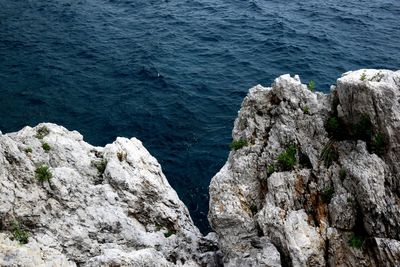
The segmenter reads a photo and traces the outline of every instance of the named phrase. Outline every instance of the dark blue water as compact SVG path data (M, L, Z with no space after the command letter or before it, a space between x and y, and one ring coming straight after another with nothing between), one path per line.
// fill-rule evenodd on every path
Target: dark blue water
M326 91L342 72L363 67L400 69L400 0L295 0L291 1L195 0L0 0L0 128L3 132L16 131L24 126L46 121L58 123L82 133L87 141L96 145L103 145L113 141L116 136L138 137L161 164L171 184L189 208L195 222L204 232L208 231L206 216L208 208L208 185L211 178L225 162L228 152L227 146L235 117L248 88L259 83L269 85L278 74L289 73L301 74L303 81L314 79L319 90Z

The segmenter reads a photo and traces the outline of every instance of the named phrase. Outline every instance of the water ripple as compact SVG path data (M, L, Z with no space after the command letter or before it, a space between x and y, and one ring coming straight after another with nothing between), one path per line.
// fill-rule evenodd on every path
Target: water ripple
M52 121L80 131L88 142L101 146L119 136L137 136L160 162L171 184L188 206L195 221L202 231L207 232L208 186L210 178L221 168L227 156L231 129L241 102L249 87L259 84L269 85L274 77L283 73L300 74L303 81L315 80L319 90L328 91L330 85L342 72L363 67L382 67L396 69L400 68L400 2L396 0L325 0L295 1L189 0L88 0L82 1L46 0L40 1L26 0L0 1L0 130L7 132L44 121Z

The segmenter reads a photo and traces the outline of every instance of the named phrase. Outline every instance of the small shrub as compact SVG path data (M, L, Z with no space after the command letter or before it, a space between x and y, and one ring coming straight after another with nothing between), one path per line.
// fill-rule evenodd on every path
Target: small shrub
M371 148L372 152L379 156L383 155L385 152L387 144L386 139L382 133L377 133L379 134L376 134L372 141L371 146Z
M99 162L97 162L96 161L95 166L100 174L101 176L104 173L107 165L107 161L104 159Z
M310 108L307 106L305 106L303 110L303 113L306 114L310 114Z
M42 147L45 152L49 152L51 150L51 146L47 143L43 143L42 146Z
M329 118L328 119L326 125L328 132L334 132L338 130L339 128L339 122L337 117L333 116Z
M356 139L362 140L367 142L371 142L370 141L372 137L372 124L370 119L367 114L363 114L358 122L353 127L353 132Z
M329 142L324 148L321 154L321 158L324 162L325 167L329 168L333 162L337 160L339 156L333 144L333 142Z
M29 240L29 233L26 231L22 230L18 222L15 221L13 224L12 229L13 239L17 241L21 244L27 244Z
M237 140L233 140L229 147L232 149L230 150L235 150L235 151L244 147L248 145L247 141L243 139L239 139Z
M330 136L338 140L341 140L346 136L345 131L345 127L341 121L337 116L332 116L328 118L325 124L325 128L329 135Z
M41 139L42 139L47 135L48 135L50 131L49 130L46 126L43 126L38 129L37 130L36 134L36 138Z
M347 174L347 173L345 169L340 169L339 172L339 176L341 180L344 180L346 178Z
M38 167L37 167L35 171L35 175L37 179L41 182L48 181L52 178L52 174L48 166L46 165L42 165Z
M332 199L335 192L333 188L331 187L327 187L322 191L321 196L323 202L328 204L329 202L330 204L331 199Z
M292 170L293 168L296 163L296 153L297 151L295 145L292 144L283 152L279 155L277 159L282 169L286 171Z
M275 171L275 169L274 165L269 165L267 168L267 174L268 176L272 175Z
M354 199L352 197L348 197L347 199L347 203L351 204L354 203Z
M310 80L307 86L310 91L314 91L315 89L315 82L312 80Z
M24 150L26 153L32 153L32 149L33 148L29 147Z
M355 248L360 249L362 247L364 240L365 239L361 236L354 234L353 234L349 240L349 246Z
M167 238L174 234L176 234L176 230L172 229L169 229L165 234L164 232L164 237Z
M126 160L127 156L127 153L122 151L121 151L117 153L117 157L119 160L121 162L125 160Z
M366 74L367 73L363 72L360 77L361 82L362 81L366 81Z

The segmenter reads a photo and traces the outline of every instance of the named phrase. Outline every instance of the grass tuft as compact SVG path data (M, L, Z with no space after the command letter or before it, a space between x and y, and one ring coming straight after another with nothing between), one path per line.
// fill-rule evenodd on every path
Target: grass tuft
M275 171L275 169L274 165L269 165L267 168L267 176L268 176L272 175Z
M348 244L349 242L349 246L355 248L360 249L362 246L364 242L364 238L361 236L354 234L350 237Z
M315 89L315 82L312 80L310 80L307 86L309 90L313 92Z
M14 221L12 227L12 229L13 239L17 241L21 244L27 244L29 240L29 233L21 228L19 223L16 221Z
M248 142L246 140L242 139L237 139L239 140L233 140L231 144L229 146L231 150L235 150L235 151L240 149L248 145Z
M107 165L107 160L104 159L100 161L95 163L95 166L100 174L101 176L104 173Z
M366 81L366 75L365 71L361 74L360 79L360 81Z
M337 140L341 140L347 136L344 124L342 122L337 116L330 116L327 120L325 124L325 128L328 133L330 137L332 137Z
M176 230L172 229L169 229L165 234L164 232L164 237L167 238L174 234L176 234Z
M284 171L288 171L292 170L296 163L296 154L297 150L295 146L295 145L292 144L283 152L279 155L277 159L281 167Z
M43 143L42 146L42 147L45 152L49 152L51 150L51 146L47 143Z
M46 165L42 165L38 167L37 167L35 171L35 177L41 182L48 181L52 178L52 174L48 166Z
M329 168L332 164L333 162L337 160L339 156L334 145L332 141L330 141L323 149L323 150L320 157L324 162L325 167Z
M362 140L367 142L371 142L370 141L372 137L372 123L368 115L364 114L363 114L358 122L354 125L353 126L353 132L356 139Z
M37 130L36 134L36 138L41 139L42 139L51 132L49 130L46 126L43 126L38 129Z

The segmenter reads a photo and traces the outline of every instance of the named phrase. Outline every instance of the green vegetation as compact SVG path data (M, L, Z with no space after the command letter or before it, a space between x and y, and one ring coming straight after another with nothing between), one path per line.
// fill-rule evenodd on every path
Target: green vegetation
M339 170L339 176L341 180L344 180L346 178L347 174L346 170L342 168L342 169Z
M21 244L27 244L28 242L29 237L29 233L26 231L25 231L22 229L17 221L14 221L13 224L12 229L13 239L17 241Z
M340 127L339 122L337 117L333 116L329 117L327 121L326 126L328 132L331 133L338 131L339 127Z
M361 82L362 81L366 81L366 74L367 73L363 72L360 77Z
M267 174L268 176L272 175L275 171L275 169L274 165L269 165L267 168Z
M365 239L361 236L354 234L353 234L349 240L349 246L355 248L360 249L362 247L364 240Z
M35 177L41 182L48 181L52 178L52 174L48 166L46 165L42 165L38 167L37 167L35 171Z
M127 156L127 153L122 151L118 152L117 153L117 157L119 160L121 162L125 160L126 160Z
M99 162L97 162L96 161L95 166L100 174L101 176L104 173L107 165L107 160L104 159Z
M371 140L372 134L372 124L370 119L367 114L363 114L358 122L354 125L353 126L353 132L356 139L362 140L368 142Z
M32 148L31 147L27 147L24 151L27 153L32 153Z
M167 238L174 234L176 234L176 230L172 229L169 229L165 234L164 232L164 237Z
M331 187L327 187L322 191L321 196L323 202L328 204L329 202L330 204L331 199L332 199L335 192L333 188Z
M45 152L49 152L51 150L51 146L47 143L43 143L42 146L42 147Z
M346 136L345 132L345 128L343 124L340 119L336 116L330 116L326 122L325 124L325 128L329 135L330 136L338 140L342 140L344 136Z
M48 135L50 131L49 130L46 126L44 126L40 127L38 130L37 128L36 138L41 139L42 139L47 135Z
M296 153L297 151L295 145L292 144L283 152L279 155L277 159L282 169L286 171L292 170L293 168L296 163Z
M312 80L310 80L308 84L308 88L310 91L314 91L315 89L315 82Z
M335 147L334 146L333 142L329 142L324 148L321 154L321 158L324 162L325 167L329 168L333 162L337 160L338 158L339 157Z
M374 153L381 157L384 154L388 144L384 134L379 132L375 132L370 117L366 114L362 114L359 119L357 123L351 125L347 125L335 115L330 116L327 120L325 124L325 128L331 138L335 140L361 140L367 143L368 150L370 153ZM337 154L335 150L331 145L324 147L323 156L326 166L330 166L331 163L337 158Z
M235 150L235 151L244 147L248 145L247 141L243 139L239 139L237 140L233 140L231 144L228 146L232 149L230 150Z
M310 108L307 106L306 105L303 109L303 113L306 114L310 114Z
M351 204L354 203L354 199L352 197L348 197L347 199L347 203Z
M387 145L387 143L386 139L382 133L377 133L379 134L376 134L372 141L371 146L371 151L379 156L383 155L385 153L385 149Z

